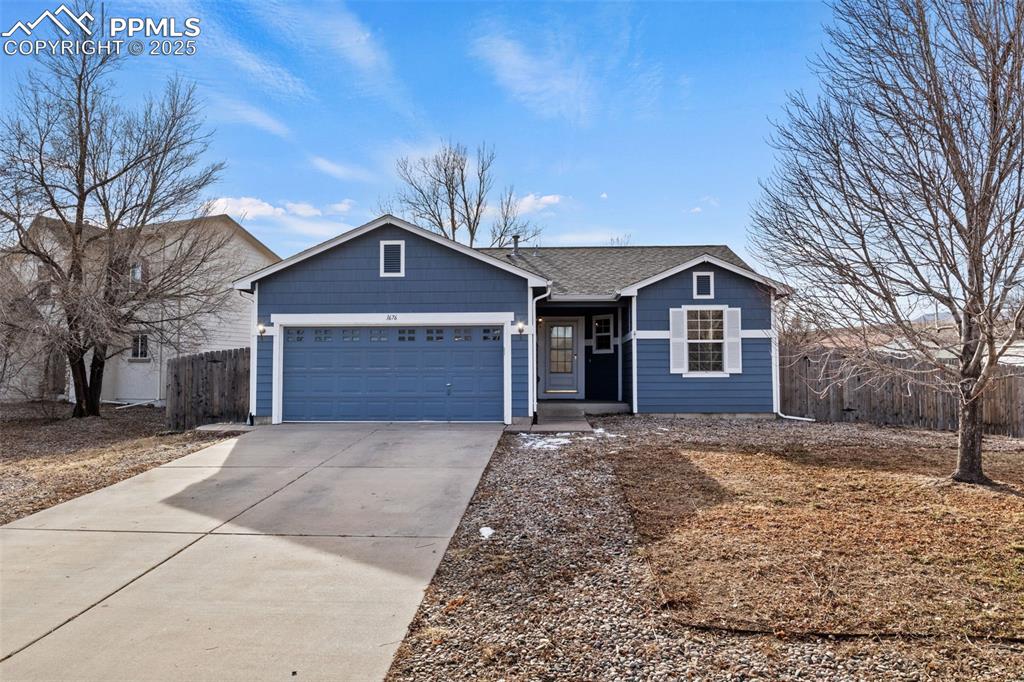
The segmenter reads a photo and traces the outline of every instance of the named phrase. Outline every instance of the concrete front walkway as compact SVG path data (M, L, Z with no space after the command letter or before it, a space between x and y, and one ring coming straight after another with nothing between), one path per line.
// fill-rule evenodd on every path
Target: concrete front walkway
M501 434L501 425L323 425L264 427L0 528L0 680L330 679L365 680L382 679Z

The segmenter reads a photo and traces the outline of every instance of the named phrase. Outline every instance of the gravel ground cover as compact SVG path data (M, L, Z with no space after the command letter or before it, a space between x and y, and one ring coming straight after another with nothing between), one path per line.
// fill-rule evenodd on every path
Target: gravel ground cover
M843 680L1020 679L1024 666L1024 646L960 637L942 637L835 640L825 638L747 634L683 625L675 605L664 599L613 464L613 453L642 443L638 435L690 429L702 433L695 439L712 448L735 437L691 422L629 423L629 419L602 419L594 435L508 434L502 438L389 672L390 680L488 679L503 680L604 679ZM895 443L916 444L921 437L913 432L893 431ZM755 449L774 438L784 442L789 436L768 430ZM717 428L742 431L753 426L728 421ZM481 528L494 529L488 540L482 537Z
M51 506L109 485L210 445L233 435L229 433L187 432L179 433L166 431L163 410L147 407L120 410L104 407L102 416L75 420L67 418L70 409L68 405L31 403L3 403L0 407L0 524L8 523Z

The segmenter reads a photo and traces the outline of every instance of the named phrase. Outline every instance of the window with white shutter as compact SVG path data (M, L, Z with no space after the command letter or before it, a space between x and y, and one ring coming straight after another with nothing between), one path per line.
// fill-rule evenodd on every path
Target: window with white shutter
M724 376L742 372L742 353L740 309L721 306L685 306L681 308L669 310L670 373L694 376Z
M404 277L405 255L405 242L401 240L389 241L382 240L380 243L380 277Z

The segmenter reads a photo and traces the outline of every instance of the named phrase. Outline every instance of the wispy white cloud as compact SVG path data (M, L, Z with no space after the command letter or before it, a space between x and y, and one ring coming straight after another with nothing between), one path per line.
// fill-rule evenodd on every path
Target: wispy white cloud
M220 197L210 202L209 211L213 214L227 214L238 220L243 220L251 218L260 218L283 215L286 210L273 205L261 199L253 197Z
M257 197L222 197L211 201L210 206L211 213L226 213L240 222L252 222L269 231L296 234L321 238L338 234L352 228L350 224L323 216L328 212L307 202L282 202L279 206Z
M309 203L301 202L285 202L284 206L287 212L296 216L308 218L322 215L322 211Z
M519 213L523 215L538 213L557 205L562 202L564 197L558 194L538 195L534 193L530 193L518 199L517 202Z
M316 3L312 5L276 0L262 0L248 5L247 9L271 30L274 36L284 40L294 50L331 63L332 67L342 65L348 68L355 77L354 82L346 85L348 89L356 88L362 92L388 101L400 109L407 106L402 100L403 89L395 75L390 56L375 34L353 11L341 4Z
M523 43L498 31L476 37L471 46L471 53L489 68L502 88L537 114L546 118L563 118L576 123L585 123L591 111L594 92L592 78L585 60L568 52L553 48L532 51Z
M341 180L364 182L372 182L375 178L374 174L367 170L359 167L340 163L320 156L312 156L310 160L311 165L318 170L326 174Z
M337 214L346 214L352 209L355 204L355 200L346 198L345 200L328 205L327 210L328 213Z
M599 196L600 199L604 200L608 199L608 195L607 192L602 192Z
M703 209L703 208L699 206L696 206L689 209L689 213L692 214L698 214L702 213Z
M705 204L712 207L717 207L721 204L717 197L709 195L706 195L701 198L701 203Z
M229 62L261 90L269 92L281 98L305 100L311 98L311 93L305 82L282 65L278 64L250 49L239 40L231 36L227 30L211 30L211 27L204 23L203 44L204 53L212 54Z
M291 131L287 125L264 110L260 108L243 101L216 95L213 98L217 114L230 121L244 123L286 139L291 137Z

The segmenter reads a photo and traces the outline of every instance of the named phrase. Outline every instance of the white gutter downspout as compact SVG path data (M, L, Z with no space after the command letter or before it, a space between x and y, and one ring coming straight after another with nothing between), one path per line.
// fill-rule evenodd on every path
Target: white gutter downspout
M531 418L536 414L538 398L536 394L537 384L536 355L537 333L537 323L536 306L538 301L551 295L552 282L548 281L545 292L532 299L529 311L529 326L531 338L529 339L528 356L528 365L530 374L529 381L529 390L528 392Z
M815 422L815 419L788 415L781 413L780 376L780 361L778 335L778 331L776 327L776 316L775 295L773 291L771 295L771 302L770 307L772 336L771 340L772 356L773 394L773 411L779 417L785 419L807 422Z

